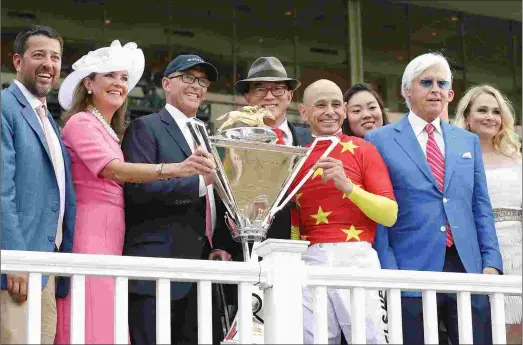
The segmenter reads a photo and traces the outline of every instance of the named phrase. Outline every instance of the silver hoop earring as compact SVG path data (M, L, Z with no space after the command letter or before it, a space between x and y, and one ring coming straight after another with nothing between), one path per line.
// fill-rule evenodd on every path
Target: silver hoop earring
M90 95L93 93L91 92L93 91L89 90L86 92Z

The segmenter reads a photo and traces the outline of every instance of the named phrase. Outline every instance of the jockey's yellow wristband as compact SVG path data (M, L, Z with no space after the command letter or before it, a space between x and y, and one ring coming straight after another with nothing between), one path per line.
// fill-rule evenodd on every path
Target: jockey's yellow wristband
M372 220L387 227L393 226L397 219L398 207L397 202L383 196L372 194L353 184L352 192L349 195L349 199L357 205L364 214Z

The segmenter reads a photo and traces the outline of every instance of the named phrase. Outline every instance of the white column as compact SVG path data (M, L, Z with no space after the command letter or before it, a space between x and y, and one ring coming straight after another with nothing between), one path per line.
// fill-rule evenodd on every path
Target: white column
M238 321L239 343L242 344L252 344L253 323L252 304L252 294L253 288L252 284L246 283L240 283L238 286Z
M29 273L28 280L27 312L26 313L26 344L40 344L41 336L41 305L42 283L42 273Z
M70 291L71 297L71 316L70 339L71 344L85 344L85 275L73 275L71 281L71 287Z
M171 284L169 279L158 279L156 282L156 340L157 344L171 344L171 297L170 288Z
M360 287L356 287L351 290L350 304L351 306L351 339L353 344L366 344L366 302L365 289Z
M314 289L314 303L313 307L314 323L314 344L328 344L328 311L327 288L324 286L316 286Z
M459 292L457 296L458 318L459 340L459 344L472 344L473 342L472 314L471 301L471 296L470 292Z
M198 324L198 344L212 344L212 309L211 311L212 303L212 286L211 281L199 281L197 287L197 292Z
M401 291L398 289L389 289L387 292L387 310L389 339L389 343L394 344L403 344L402 329L402 322L401 299Z
M303 288L305 277L305 265L300 256L309 246L309 241L297 241L270 239L263 242L256 248L256 252L264 259L261 263L262 273L266 280L266 285L261 287L264 291L264 343L269 344L303 344Z
M437 305L437 300L436 291L431 290L427 290L422 293L423 314L424 332L424 336L425 344L438 344L438 328Z
M128 277L115 277L115 287L114 310L114 344L128 344L129 340L128 313Z
M504 295L501 293L494 293L490 295L491 312L492 330L492 339L494 344L506 344L506 339L505 316Z

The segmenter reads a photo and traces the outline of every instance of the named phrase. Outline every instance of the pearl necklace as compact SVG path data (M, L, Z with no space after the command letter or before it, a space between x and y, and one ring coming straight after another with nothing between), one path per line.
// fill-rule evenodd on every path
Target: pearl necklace
M98 109L93 106L89 106L87 110L99 121L106 130L111 137L119 144L120 140L116 133L113 129L106 121Z

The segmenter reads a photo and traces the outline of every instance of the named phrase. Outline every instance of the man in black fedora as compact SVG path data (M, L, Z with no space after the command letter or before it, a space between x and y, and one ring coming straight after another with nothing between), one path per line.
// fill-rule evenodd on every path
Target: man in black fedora
M275 57L259 57L250 67L247 78L236 82L235 87L236 92L243 95L248 104L252 106L256 105L269 110L273 113L275 120L270 122L266 122L278 136L278 144L290 146L304 146L310 143L312 139L310 132L305 128L294 126L287 120L287 110L293 97L293 93L301 84L299 80L287 76L287 73L280 60ZM267 238L290 239L290 215L289 208L287 207L278 212L267 234Z

